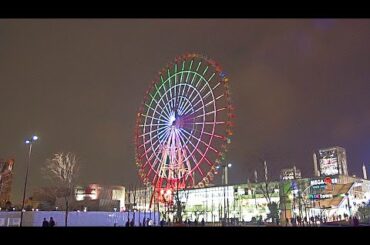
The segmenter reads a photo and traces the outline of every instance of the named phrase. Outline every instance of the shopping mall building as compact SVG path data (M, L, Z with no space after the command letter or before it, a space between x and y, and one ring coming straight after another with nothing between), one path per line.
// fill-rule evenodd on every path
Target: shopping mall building
M281 223L285 223L286 219L290 220L299 216L303 218L317 217L330 221L344 219L355 214L360 206L369 204L370 196L370 183L367 179L365 166L363 169L363 178L348 175L346 155L344 149L340 147L332 147L318 151L318 155L314 154L314 176L310 178L302 178L299 170L295 168L282 170L280 180L276 182L265 182L230 185L212 186L204 188L181 190L175 197L180 200L183 205L183 219L197 220L199 221L203 219L207 222L219 222L223 219L245 221L250 221L254 218L266 220L270 212L268 203L277 203ZM152 195L150 188L128 190L126 194L126 207L142 210L149 208ZM150 207L160 211L163 217L173 220L175 205L169 205L163 203Z

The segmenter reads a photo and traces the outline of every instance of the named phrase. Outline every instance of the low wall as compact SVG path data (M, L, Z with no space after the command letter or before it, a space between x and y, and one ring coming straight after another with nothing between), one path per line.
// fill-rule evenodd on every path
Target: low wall
M148 212L89 212L79 212L73 211L68 213L68 226L82 227L93 226L103 227L124 226L129 218L131 222L134 216L135 226L139 226L139 222L142 222L144 218L151 218L158 227L160 218L158 213ZM43 219L46 218L49 222L50 216L54 219L56 226L63 227L65 226L65 211L26 211L23 216L23 226L36 227L42 226ZM10 212L0 212L0 226L19 226L21 213L19 212L14 211Z

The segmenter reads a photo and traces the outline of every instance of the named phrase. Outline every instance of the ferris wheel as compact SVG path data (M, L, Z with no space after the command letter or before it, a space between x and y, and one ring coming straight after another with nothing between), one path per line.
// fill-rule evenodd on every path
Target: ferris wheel
M213 179L216 172L216 167L225 161L225 154L231 141L233 123L232 122L234 108L231 104L229 85L229 80L217 62L199 54L185 54L177 58L158 73L158 77L153 81L146 93L142 104L137 115L135 135L136 155L136 163L139 169L139 175L145 184L149 184L158 190L178 189L207 186Z

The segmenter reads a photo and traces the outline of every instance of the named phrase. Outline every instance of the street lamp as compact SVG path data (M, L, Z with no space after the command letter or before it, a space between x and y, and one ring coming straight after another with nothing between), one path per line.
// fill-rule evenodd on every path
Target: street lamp
M222 183L224 186L224 217L225 221L228 213L228 210L226 211L226 185L228 185L228 168L231 168L232 166L232 164L230 163L227 164L219 165L216 167L217 171L221 167L223 168ZM227 208L228 209L228 205Z
M38 136L35 135L31 138L26 140L25 143L25 144L29 146L28 157L26 172L25 178L24 189L22 205L21 212L21 216L20 225L22 228L23 222L23 217L25 201L27 187L27 183L28 177L29 169L31 158L32 146L34 142L38 140Z
M232 164L230 163L227 164L219 165L215 168L218 170L222 167L223 168L222 183L222 184L227 185L228 185L228 168L231 168L232 166Z

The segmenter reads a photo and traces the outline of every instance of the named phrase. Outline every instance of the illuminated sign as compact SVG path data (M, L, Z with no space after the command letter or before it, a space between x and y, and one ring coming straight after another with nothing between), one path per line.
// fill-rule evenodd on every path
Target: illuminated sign
M310 184L311 186L320 185L325 185L325 186L329 184L334 184L338 183L338 179L336 178L326 178L324 179L319 179L311 180Z
M310 194L309 197L309 199L328 199L333 198L333 195L331 194Z

